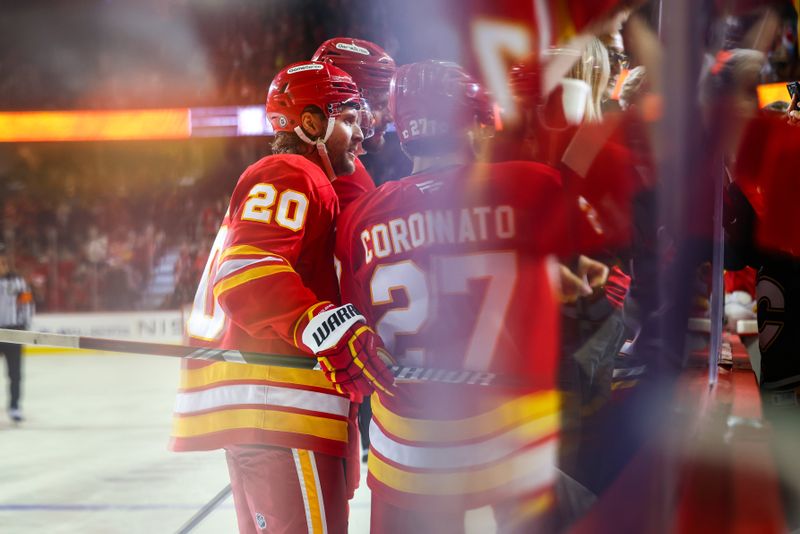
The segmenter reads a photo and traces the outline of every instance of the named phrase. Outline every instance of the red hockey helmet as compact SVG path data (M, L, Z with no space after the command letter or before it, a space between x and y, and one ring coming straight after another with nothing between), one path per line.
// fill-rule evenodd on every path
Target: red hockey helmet
M400 66L393 78L390 90L389 108L394 120L401 143L407 143L418 140L457 136L476 126L491 128L494 124L493 106L489 95L481 85L460 66L451 62L435 60L427 60L421 62Z
M300 119L303 112L308 106L315 106L321 110L328 119L335 118L344 107L350 106L363 112L360 118L360 126L365 130L364 137L369 137L368 133L372 120L366 104L362 98L357 86L346 72L329 63L313 62L303 62L289 65L277 74L269 87L266 104L267 117L275 132L297 132L296 128L300 126Z
M342 69L349 74L361 89L367 91L388 91L391 78L396 68L395 62L387 52L379 46L371 42L354 38L337 37L326 41L320 45L312 57L312 61L317 61L330 63Z

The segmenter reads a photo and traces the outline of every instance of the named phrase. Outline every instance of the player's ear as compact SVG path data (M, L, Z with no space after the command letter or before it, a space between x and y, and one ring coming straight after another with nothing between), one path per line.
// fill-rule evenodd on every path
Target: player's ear
M323 127L323 122L321 117L318 113L314 113L310 111L306 111L302 113L300 120L302 128L310 137L314 138L322 136L324 134Z

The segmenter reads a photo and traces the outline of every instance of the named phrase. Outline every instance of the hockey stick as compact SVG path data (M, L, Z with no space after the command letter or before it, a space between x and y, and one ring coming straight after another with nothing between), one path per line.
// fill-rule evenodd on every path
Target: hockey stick
M219 504L225 500L232 491L231 484L228 484L207 503L182 525L176 534L188 534L214 510Z
M0 329L0 342L28 345L35 345L79 349L85 349L124 353L143 354L225 362L305 369L314 369L317 365L316 359L310 357L244 352L232 350L202 348L180 345L144 342L49 333L6 329ZM503 383L517 386L520 382L511 377L504 379L493 373L477 371L436 369L405 366L391 366L392 373L398 381L421 381L488 386Z

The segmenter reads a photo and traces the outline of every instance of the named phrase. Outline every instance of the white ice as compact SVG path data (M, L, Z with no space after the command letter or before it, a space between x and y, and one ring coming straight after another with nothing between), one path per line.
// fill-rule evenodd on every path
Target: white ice
M229 483L223 451L176 453L167 450L179 368L177 359L156 356L107 354L89 351L29 355L23 358L23 391L21 404L26 420L19 425L12 425L5 411L0 411L0 534L26 534L45 531L51 534L151 534L174 533ZM232 497L226 498L191 534L235 534L237 529ZM350 504L350 534L369 533L369 491L366 485L366 465L362 465L361 484ZM495 525L490 509L467 513L466 533L492 533ZM7 406L9 385L0 380L0 406Z
M224 452L176 453L167 450L179 364L174 358L93 353L64 353L25 356L22 407L27 420L19 426L12 426L4 410L0 414L0 533L23 534L35 532L96 534L173 533L228 483ZM192 532L196 534L236 533L236 522L230 496ZM369 493L363 480L350 509L350 533L368 533L369 517ZM0 406L7 406L8 384L0 381Z

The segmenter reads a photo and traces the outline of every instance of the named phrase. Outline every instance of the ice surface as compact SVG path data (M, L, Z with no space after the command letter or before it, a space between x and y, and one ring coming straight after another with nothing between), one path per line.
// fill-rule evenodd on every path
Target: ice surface
M27 420L15 428L4 411L0 413L0 533L19 534L34 532L97 534L148 533L173 533L229 482L223 451L175 453L166 450L180 362L174 359L151 356L116 355L85 352L25 356L22 407ZM199 534L236 533L236 522L230 496L193 532ZM369 496L362 471L362 484L350 506L350 533L368 533L369 517ZM1 383L0 404L7 406L7 382Z

